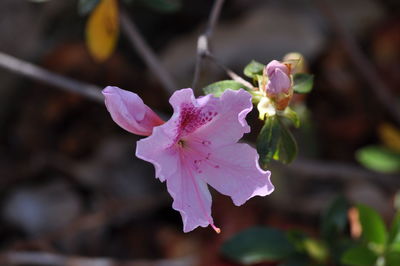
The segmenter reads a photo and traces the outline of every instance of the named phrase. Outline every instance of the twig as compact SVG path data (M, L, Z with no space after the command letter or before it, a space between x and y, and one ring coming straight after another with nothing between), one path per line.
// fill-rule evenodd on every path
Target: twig
M176 84L166 69L162 65L155 54L147 44L139 32L135 24L129 18L129 17L124 10L120 10L120 19L123 32L124 32L133 46L138 52L149 68L152 73L157 77L163 86L168 92L172 94L177 88Z
M0 53L0 67L21 75L53 85L66 91L77 93L88 98L97 102L102 102L105 100L101 94L101 89L97 86L82 82L71 79L49 71L44 69L1 52Z
M337 162L316 160L299 158L294 161L294 162L287 166L281 166L302 175L311 176L316 178L325 179L332 177L335 177L344 180L365 179L378 185L386 189L396 191L400 186L400 181L398 175L373 172L367 169L354 165L345 163Z
M341 41L343 48L352 63L369 86L372 91L380 102L393 117L399 125L400 123L400 106L393 95L391 94L389 89L378 74L374 66L368 58L363 53L353 37L345 27L343 26L325 0L313 0L316 1L317 5L331 25L334 31Z
M146 260L124 261L119 261L109 258L94 258L75 256L67 256L58 254L43 252L27 252L9 251L11 252L6 252L0 255L0 265L26 265L51 266L122 266L181 266L194 265L195 259L191 257L187 257L173 260L156 260L152 261Z
M213 32L220 15L222 7L224 3L224 0L215 0L214 4L212 8L208 22L207 28L203 34L199 36L197 44L197 51L195 67L194 75L192 83L192 88L194 89L196 88L200 73L202 63L202 59L206 56L205 55L210 53L209 44L209 40Z
M230 69L222 64L217 60L213 54L209 53L207 53L206 56L206 58L210 59L213 63L219 67L224 71L225 71L228 76L234 80L238 82L251 89L254 89L254 86L249 82L245 80Z

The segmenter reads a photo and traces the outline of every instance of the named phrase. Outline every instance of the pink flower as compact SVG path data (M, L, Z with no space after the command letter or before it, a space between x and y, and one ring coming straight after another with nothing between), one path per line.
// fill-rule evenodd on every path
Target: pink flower
M266 69L267 75L269 79L266 88L267 93L269 94L276 95L282 93L288 94L292 84L291 85L290 71L288 67L284 64L276 60L272 60L266 67Z
M237 143L244 133L248 133L250 129L244 117L252 110L251 95L243 90L236 91L226 90L219 99L210 95L195 99L192 89L182 89L174 93L169 100L174 109L174 115L164 125L153 127L152 135L137 142L136 156L151 163L155 166L157 176L162 182L166 181L168 191L173 199L173 208L181 213L184 232L188 232L199 226L205 227L209 225L217 232L221 230L215 226L211 214L211 195L206 184L209 184L222 194L230 196L236 206L241 205L254 196L264 196L269 194L275 189L270 181L270 172L261 170L258 164L258 155L254 148L242 143ZM109 112L119 112L116 108ZM114 113L113 117L119 115Z
M139 135L147 136L151 135L153 128L164 123L164 121L160 119L158 115L153 112L148 106L144 104L141 98L137 94L117 88L119 87L107 86L102 92L105 97L105 104L113 119L120 127L132 133Z

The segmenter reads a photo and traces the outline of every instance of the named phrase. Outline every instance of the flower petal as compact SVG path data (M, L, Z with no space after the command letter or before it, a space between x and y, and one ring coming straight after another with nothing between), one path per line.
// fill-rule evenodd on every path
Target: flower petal
M246 116L253 108L251 95L242 89L237 91L227 90L221 95L217 111L218 114L213 118L211 122L201 128L192 134L193 137L199 139L207 140L211 141L211 146L214 148L228 144L237 142L244 134L250 132L250 128L245 119Z
M200 171L199 176L218 191L223 194L231 197L235 205L241 205L254 196L265 196L273 192L274 188L270 180L270 172L262 170L258 164L258 155L255 149L246 144L240 143L236 143L213 150L209 154L206 161L203 161L199 167Z
M274 74L270 76L270 78L267 84L267 93L275 95L276 94L284 93L288 93L291 86L291 80L289 76L284 72L280 69L279 68L275 69Z
M173 145L173 137L169 135L165 132L165 126L168 126L167 123L161 126L154 128L152 135L146 138L142 139L137 142L136 151L136 156L139 158L152 163L155 167L156 172L156 176L163 182L169 177L173 175L177 171L179 160L177 150Z
M147 136L151 134L154 127L165 123L146 105L138 95L129 91L123 90L117 87L107 86L102 92L105 97L105 103L107 108L110 113L112 118L119 126L128 131L135 134Z
M211 214L211 196L206 183L202 180L195 177L192 170L182 159L179 169L172 178L167 179L167 187L168 191L174 200L172 207L176 210L180 212L183 222L183 232L189 232L199 226L205 227L211 225L215 228Z

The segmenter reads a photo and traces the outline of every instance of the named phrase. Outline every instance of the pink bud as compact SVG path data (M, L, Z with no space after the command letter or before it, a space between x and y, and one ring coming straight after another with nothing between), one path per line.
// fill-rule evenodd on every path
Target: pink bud
M280 61L272 60L266 67L266 71L269 79L266 88L267 95L270 95L275 96L282 93L288 94L290 92L291 86L290 70L285 64L278 62Z
M132 133L139 135L148 136L152 134L153 128L164 123L164 121L146 105L138 95L129 91L123 90L117 87L107 86L102 92L105 97L105 102L107 109L110 113L113 120L122 128Z

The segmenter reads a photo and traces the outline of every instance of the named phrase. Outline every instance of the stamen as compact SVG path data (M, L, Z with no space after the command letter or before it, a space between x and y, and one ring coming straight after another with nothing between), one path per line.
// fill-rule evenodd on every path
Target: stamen
M210 223L210 225L218 235L219 234L221 233L221 229L217 227L212 223Z

